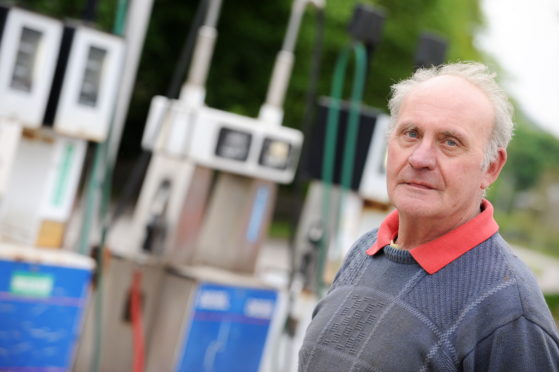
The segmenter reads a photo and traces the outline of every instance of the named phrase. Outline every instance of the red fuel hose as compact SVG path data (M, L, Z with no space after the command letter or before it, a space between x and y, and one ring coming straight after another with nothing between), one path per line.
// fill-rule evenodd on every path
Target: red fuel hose
M136 270L133 274L133 278L130 303L130 308L132 324L133 340L133 372L144 372L145 347L143 321L141 302L141 282L142 276L140 271Z

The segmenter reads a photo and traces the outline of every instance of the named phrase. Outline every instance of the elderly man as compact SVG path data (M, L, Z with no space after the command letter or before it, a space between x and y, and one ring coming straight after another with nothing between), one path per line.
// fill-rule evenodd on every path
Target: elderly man
M299 371L335 372L366 371L559 371L559 337L557 328L533 276L498 233L498 226L493 217L493 207L484 197L484 192L497 178L507 159L506 149L512 134L511 105L485 66L477 63L459 63L417 71L412 77L393 86L393 95L389 103L393 124L388 141L387 182L388 194L396 208L378 228L358 240L349 252L326 297L317 305L300 351Z

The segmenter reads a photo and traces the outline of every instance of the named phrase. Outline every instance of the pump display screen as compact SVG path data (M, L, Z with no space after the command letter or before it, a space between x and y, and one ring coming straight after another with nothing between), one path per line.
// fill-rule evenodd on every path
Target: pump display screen
M284 140L280 140L267 137L264 139L262 147L259 158L259 164L263 166L276 169L283 170L287 169L291 157L292 149L292 145Z
M108 50L92 46L89 49L79 95L78 103L86 106L93 107L97 106L97 102L100 88L103 69Z
M27 27L23 27L16 57L10 85L13 89L25 92L30 92L32 88L34 71L41 39L43 35L41 32Z
M219 132L215 152L216 156L233 160L244 161L248 158L250 147L252 140L252 134L248 132L240 130L224 127L222 127Z

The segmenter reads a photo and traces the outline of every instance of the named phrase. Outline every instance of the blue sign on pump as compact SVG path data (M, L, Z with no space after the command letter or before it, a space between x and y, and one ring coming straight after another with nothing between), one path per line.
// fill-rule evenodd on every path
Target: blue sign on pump
M201 283L198 288L196 295L190 323L186 328L186 340L176 372L190 371L235 372L257 372L261 361L270 325L277 302L277 291L271 290L219 285L207 283Z
M251 212L250 219L247 230L246 237L247 241L251 243L255 243L260 235L261 230L264 219L264 215L266 210L268 197L270 193L269 186L265 185L258 188L254 199L254 203Z
M38 372L70 370L86 299L88 285L91 275L91 270L28 263L19 261L8 261L0 260L0 371L31 371Z

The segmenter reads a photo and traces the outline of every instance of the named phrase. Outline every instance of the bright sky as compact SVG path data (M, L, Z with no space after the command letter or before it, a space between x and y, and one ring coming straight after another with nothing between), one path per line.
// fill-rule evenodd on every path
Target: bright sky
M478 37L479 46L494 57L509 75L503 83L507 90L521 105L524 112L538 124L559 137L559 0L482 0L481 5L487 21L487 31Z

